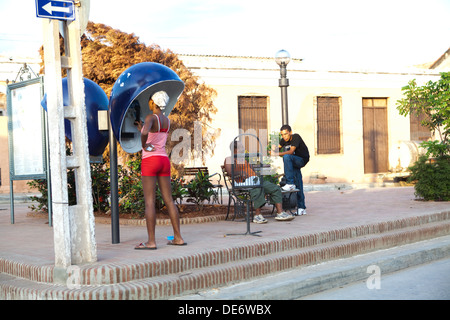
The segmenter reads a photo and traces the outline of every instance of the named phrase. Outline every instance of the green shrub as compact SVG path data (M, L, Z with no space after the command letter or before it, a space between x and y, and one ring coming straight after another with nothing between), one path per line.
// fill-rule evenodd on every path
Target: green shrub
M92 187L93 207L95 211L105 212L109 210L109 206L108 197L110 193L109 170L104 164L99 163L91 164L91 173Z
M421 156L417 162L413 166L409 168L411 170L411 174L409 181L415 183L415 195L425 200L442 201L450 201L450 156L443 155L434 159L428 159L427 156Z
M145 203L141 177L141 158L136 158L127 162L125 166L129 169L121 168L119 171L119 194L122 199L119 204L119 209L121 213L137 213L141 217L145 217ZM181 203L182 200L188 193L183 184L183 180L179 178L171 177L172 197L175 203ZM161 210L165 206L160 189L157 184L155 199L155 206L156 210Z
M143 191L140 170L141 160L142 159L137 158L130 160L126 163L126 168L121 166L118 167L119 183L118 187L119 193L119 209L120 213L138 213L142 216L144 216L145 206L144 196Z
M105 168L105 164L91 164L92 193L94 210L103 211L107 211L109 207L108 199L110 190L109 177L109 169ZM33 196L29 198L39 204L37 206L33 204L29 207L31 210L36 211L48 212L48 188L46 179L37 179L27 182L27 185L41 193L41 196ZM76 194L75 173L73 169L67 169L67 181L69 205L76 205Z
M36 179L31 181L27 182L27 185L41 193L41 196L32 196L29 198L33 201L38 203L38 205L37 206L33 204L28 207L33 211L43 212L47 213L48 211L48 201L47 180L45 179Z
M141 177L141 159L137 157L126 162L126 167L118 165L118 177L119 209L120 213L138 213L142 218L145 214L145 203ZM105 212L109 210L110 180L109 182L110 170L105 164L99 164L95 163L91 165L92 193L94 211ZM47 179L36 179L26 183L33 189L37 189L42 195L29 197L38 204L33 204L29 207L34 211L48 212L48 202ZM182 179L172 177L171 181L172 191L172 198L177 203L181 203L182 200L188 193L182 182ZM68 169L67 174L69 205L76 204L75 174L73 169ZM158 186L156 192L155 206L157 210L161 210L165 205ZM190 195L202 202L205 196L209 200L208 191L201 190L199 191L192 191ZM204 181L199 184L204 186Z
M182 199L189 194L188 193L188 192L184 186L184 180L181 178L176 178L174 175L171 179L172 195L172 197L175 203L181 204Z
M197 175L195 176L193 180L188 183L187 188L188 197L187 201L192 202L196 204L198 209L201 211L203 210L203 204L205 200L209 200L214 195L213 186L209 179L209 175L204 174L202 171L198 171Z

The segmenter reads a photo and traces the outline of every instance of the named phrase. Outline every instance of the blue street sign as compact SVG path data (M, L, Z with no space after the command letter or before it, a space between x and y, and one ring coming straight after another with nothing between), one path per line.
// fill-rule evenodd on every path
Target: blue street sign
M35 0L36 4L36 16L40 18L45 18L63 20L75 20L74 9L74 2L69 0Z

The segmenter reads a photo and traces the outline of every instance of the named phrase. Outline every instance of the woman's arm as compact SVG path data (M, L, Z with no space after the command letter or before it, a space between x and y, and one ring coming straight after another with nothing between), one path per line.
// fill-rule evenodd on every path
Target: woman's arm
M148 134L152 128L153 122L154 117L150 114L151 115L147 115L145 119L144 124L142 127L141 132L141 140L142 148L145 148L148 137ZM138 127L139 129L139 126Z

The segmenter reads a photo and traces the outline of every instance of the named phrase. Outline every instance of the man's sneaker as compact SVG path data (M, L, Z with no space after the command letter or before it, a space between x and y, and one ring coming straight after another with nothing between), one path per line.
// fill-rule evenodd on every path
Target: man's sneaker
M295 189L296 187L295 185L291 184L287 184L283 186L282 189L284 191L291 191Z
M278 216L274 218L276 219L274 220L283 221L289 221L294 219L294 216L291 215L285 212L282 212L276 215Z
M255 217L254 215L253 222L256 223L260 224L264 223L267 223L267 220L261 215L256 215Z
M306 209L299 208L297 212L298 217L299 216L308 214L306 212Z

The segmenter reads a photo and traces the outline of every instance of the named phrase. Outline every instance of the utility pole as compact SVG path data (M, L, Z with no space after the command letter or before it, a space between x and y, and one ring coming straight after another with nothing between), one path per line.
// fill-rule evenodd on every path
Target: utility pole
M57 269L64 271L73 264L91 263L97 261L97 252L95 236L95 222L93 214L92 189L90 170L84 87L82 72L82 64L80 38L82 32L80 26L81 15L86 13L82 7L84 2L89 9L89 1L74 1L73 6L74 20L61 20L57 18L43 18L45 78L44 86L47 94L47 108L48 118L53 218L55 262ZM76 205L69 205L67 182L67 171L71 167L75 172L76 194ZM66 157L65 143L64 118L71 121L73 154ZM63 106L62 70L66 70L68 82L69 106ZM61 57L59 41L60 22L62 22L65 54Z

